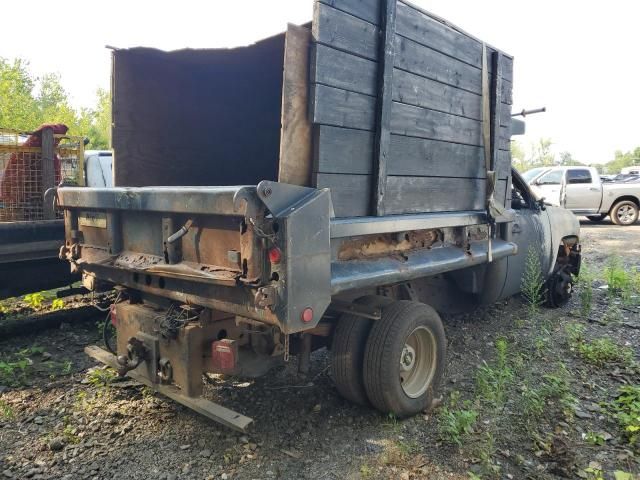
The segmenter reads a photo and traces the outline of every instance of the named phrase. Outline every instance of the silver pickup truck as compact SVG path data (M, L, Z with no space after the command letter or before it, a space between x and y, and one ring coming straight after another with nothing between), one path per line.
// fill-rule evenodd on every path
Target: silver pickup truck
M536 195L550 204L567 208L577 215L583 215L593 221L600 221L609 216L614 224L625 226L634 224L638 220L640 203L640 183L602 183L596 168L577 166L567 166L565 167L543 167L531 169L522 175Z

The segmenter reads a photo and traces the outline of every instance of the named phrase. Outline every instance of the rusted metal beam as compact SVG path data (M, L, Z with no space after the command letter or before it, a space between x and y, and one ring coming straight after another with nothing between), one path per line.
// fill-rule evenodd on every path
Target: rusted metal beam
M189 397L185 395L177 388L170 385L154 384L145 377L134 370L128 372L127 376L147 386L177 402L207 417L216 422L238 431L245 432L253 421L252 419L201 397ZM115 369L120 368L115 356L103 349L94 345L85 348L85 353L92 358Z

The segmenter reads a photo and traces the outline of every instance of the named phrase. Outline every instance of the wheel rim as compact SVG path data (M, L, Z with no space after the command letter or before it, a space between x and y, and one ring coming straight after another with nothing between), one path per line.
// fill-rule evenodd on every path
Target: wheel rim
M433 379L436 369L436 343L435 338L431 331L425 327L422 326L415 329L407 338L400 357L399 368L401 386L405 394L411 398L417 398L424 394L427 390Z
M627 224L632 222L634 218L635 212L633 208L629 205L624 205L619 207L616 213L617 217L621 223Z

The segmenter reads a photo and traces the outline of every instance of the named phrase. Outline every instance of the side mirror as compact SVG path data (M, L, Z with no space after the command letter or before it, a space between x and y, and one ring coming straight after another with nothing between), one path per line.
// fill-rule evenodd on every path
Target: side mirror
M541 211L545 211L546 209L545 200L544 196L543 198L541 198L536 202L538 207L540 210Z

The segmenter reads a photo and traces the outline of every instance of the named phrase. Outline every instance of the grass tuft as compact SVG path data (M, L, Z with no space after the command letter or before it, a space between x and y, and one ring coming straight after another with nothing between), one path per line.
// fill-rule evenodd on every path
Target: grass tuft
M438 422L440 437L444 442L461 446L464 439L473 433L474 429L479 413L477 410L473 409L471 403L467 400L461 403L460 400L460 392L455 391L451 393L448 404L442 406L439 411Z
M531 246L528 250L525 262L525 269L521 281L521 292L528 306L529 315L533 316L538 313L540 307L544 301L544 278L542 274L540 259L536 249Z

